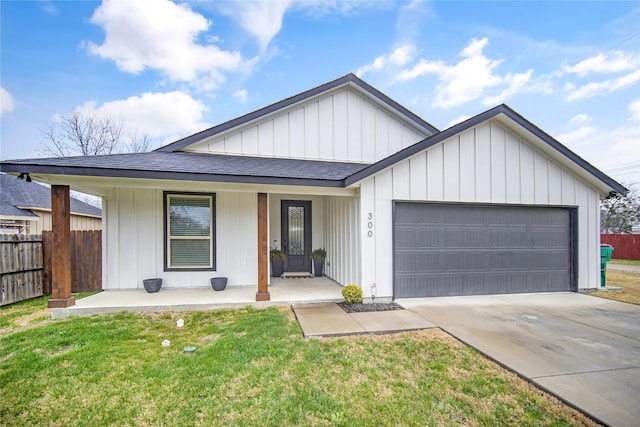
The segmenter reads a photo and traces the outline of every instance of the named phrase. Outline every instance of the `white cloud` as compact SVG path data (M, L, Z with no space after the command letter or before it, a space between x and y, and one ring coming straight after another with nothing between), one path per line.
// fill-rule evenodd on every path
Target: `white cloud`
M431 6L431 2L420 0L412 0L401 3L402 6L397 17L395 27L398 40L405 43L418 39L420 31L425 25L425 17L430 15L432 13Z
M412 68L403 70L397 75L397 81L409 81L428 74L434 74L439 78L440 82L436 88L436 93L432 102L433 107L447 108L463 104L484 96L484 105L502 102L512 95L525 90L529 91L536 90L535 86L528 87L533 71L529 70L524 73L509 73L503 76L494 74L494 71L504 60L492 60L483 54L483 50L488 43L488 38L482 39L472 39L468 46L464 48L460 54L462 58L457 64L448 65L441 61L421 60ZM487 90L496 87L504 87L501 93L493 96L485 95Z
M591 142L587 138L590 136L595 134L598 128L591 126L583 126L579 128L570 132L565 133L557 135L555 139L556 139L565 145L574 147Z
M176 91L165 93L144 93L139 96L132 96L126 99L106 102L100 105L93 101L87 102L76 109L94 111L99 116L104 116L123 121L127 130L145 133L156 139L164 141L177 138L203 129L210 126L202 121L203 114L207 109L206 105L183 92Z
M566 100L571 101L596 96L615 91L639 82L640 80L640 69L620 77L599 82L591 82L581 86L576 86L572 84L565 85L565 87L569 92Z
M292 11L304 13L315 19L328 15L347 15L352 14L357 10L373 8L389 8L394 5L389 2L365 2L358 0L277 0L244 0L240 1L217 2L201 1L200 6L231 17L248 33L255 37L264 52L274 37L280 32L286 13Z
M59 14L59 10L53 2L49 0L37 0L40 5L43 11L48 14L53 16L57 16Z
M236 10L233 15L238 20L241 27L246 31L256 37L259 43L260 47L264 50L276 34L281 30L283 18L286 11L290 7L291 0L281 0L277 1L265 0L257 0L255 1L239 1L231 3Z
M638 150L638 142L640 138L640 124L636 122L610 129L602 129L591 127L581 128L569 134L558 135L557 139L602 171L614 171L619 169L621 163L640 164L640 150ZM637 179L630 176L628 172L611 173L612 177L620 181L624 181Z
M579 62L573 66L563 64L562 69L566 72L571 73L575 73L582 77L586 76L587 74L596 72L601 73L614 73L623 71L636 69L640 64L640 55L620 51L616 51L609 55L601 54L591 57Z
M569 125L580 126L572 131L557 135L556 139L574 151L586 160L601 170L619 171L617 175L612 172L612 177L621 181L629 180L629 171L620 171L619 166L621 162L640 163L640 150L638 150L638 141L640 141L640 100L631 103L628 108L632 114L626 124L613 128L606 128L599 126L584 124L596 120L584 114L580 114L571 119Z
M508 85L501 93L495 96L487 96L482 101L484 105L493 105L503 103L511 96L524 91L526 87L530 82L532 76L533 70L529 70L525 73L509 73L502 78L503 82Z
M632 120L640 122L640 100L639 100L632 102L629 106L629 111L630 109L632 115L631 116Z
M356 75L361 77L365 74L374 72L378 72L404 66L415 57L416 49L414 45L410 44L403 44L398 46L388 54L377 57L370 63L361 67L356 71Z
M248 99L248 93L246 89L242 89L235 92L234 93L234 97L240 101L242 103L246 103Z
M168 0L154 0L125 2L117 0L104 0L91 16L91 22L101 26L106 31L104 44L85 43L89 52L102 58L114 60L118 68L123 71L136 74L148 68L158 70L174 81L186 81L204 89L214 89L226 80L222 72L244 70L250 68L252 64L244 61L238 52L225 51L212 44L199 44L197 39L202 33L206 34L211 24L204 16L194 12L185 4L176 4Z
M462 115L449 122L446 127L447 128L451 127L466 120L470 118L471 116L466 115Z
M12 96L7 90L0 86L0 118L6 113L14 110L14 101Z
M572 125L580 125L585 123L589 123L591 121L591 117L585 114L579 114L570 119L569 124Z

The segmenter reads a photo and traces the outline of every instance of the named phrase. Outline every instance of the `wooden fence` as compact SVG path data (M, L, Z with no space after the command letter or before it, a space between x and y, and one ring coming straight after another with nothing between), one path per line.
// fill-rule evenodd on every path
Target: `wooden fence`
M102 234L100 230L93 230L87 231L71 231L71 289L72 293L79 293L84 292L97 291L102 289ZM53 232L49 231L43 231L44 263L45 267L43 285L44 294L50 295L52 287L51 278L51 267L53 240Z
M601 243L612 245L614 249L612 257L614 259L640 260L640 234L601 234Z
M36 297L43 295L43 281L44 267L43 243L41 235L30 235L0 234L0 306Z
M0 234L0 306L44 295L51 295L51 275L52 245L53 233L45 230L42 235L22 235ZM71 231L71 292L76 293L102 290L102 257L102 234L100 230L93 231Z

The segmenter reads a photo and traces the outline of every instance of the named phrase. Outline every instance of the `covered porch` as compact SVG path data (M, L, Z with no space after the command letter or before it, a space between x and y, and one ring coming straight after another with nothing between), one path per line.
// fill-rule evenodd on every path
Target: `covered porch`
M329 302L342 301L341 286L334 281L326 277L291 279L271 278L270 291L270 301L264 301L256 302L256 286L240 286L228 287L223 291L217 292L210 288L173 288L163 289L157 293L148 293L143 289L119 290L108 290L76 301L75 305L69 307L51 308L52 318L65 318L71 316L86 316L107 313L132 312L189 311L251 306L262 307L273 305L287 305L314 302Z

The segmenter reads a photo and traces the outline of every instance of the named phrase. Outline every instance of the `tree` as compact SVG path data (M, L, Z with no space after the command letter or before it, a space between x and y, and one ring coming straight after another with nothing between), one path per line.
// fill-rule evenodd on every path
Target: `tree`
M146 133L139 135L136 131L128 133L128 142L123 136L125 126L121 119L116 120L108 116L99 116L94 111L75 110L70 113L63 115L57 120L48 124L42 132L44 139L42 152L55 157L62 157L78 155L83 156L101 155L128 152L141 152L148 151L152 144L151 137Z
M640 224L640 195L635 187L630 186L629 191L626 197L609 197L601 202L601 233L606 234L630 234L634 225Z

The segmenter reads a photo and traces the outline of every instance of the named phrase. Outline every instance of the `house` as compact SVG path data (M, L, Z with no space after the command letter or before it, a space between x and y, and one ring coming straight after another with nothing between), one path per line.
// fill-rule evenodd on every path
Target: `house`
M51 193L49 188L34 182L28 182L23 179L18 179L14 176L2 173L0 177L0 233L23 234L40 234L45 230L51 230ZM70 200L71 206L71 230L101 230L101 209L79 200L73 198Z
M288 255L285 272L310 272L309 253L316 248L327 248L325 274L340 284L360 284L367 298L374 289L378 298L556 291L573 291L600 286L599 241L599 201L611 193L626 194L627 190L504 104L441 131L351 73L343 77L167 145L149 153L1 161L0 170L14 174L23 173L63 189L67 186L104 198L103 288L108 289L141 289L143 278L162 277L166 287L206 287L211 276L227 276L230 286L257 285L256 300L269 300L268 247L282 248Z

